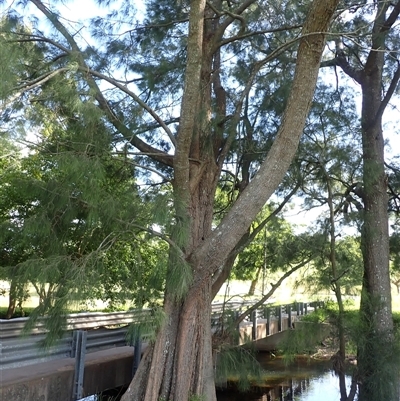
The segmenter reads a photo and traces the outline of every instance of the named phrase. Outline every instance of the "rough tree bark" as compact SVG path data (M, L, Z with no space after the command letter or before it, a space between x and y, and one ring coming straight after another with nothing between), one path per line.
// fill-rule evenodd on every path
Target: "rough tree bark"
M192 396L200 396L207 401L215 400L215 392L210 320L212 285L216 280L230 253L246 232L252 221L279 184L287 170L297 149L313 96L327 30L338 0L314 0L303 29L303 36L299 44L295 76L290 96L277 138L259 171L243 192L219 226L213 232L211 226L214 194L221 166L215 153L218 146L204 150L208 136L207 120L209 113L210 89L206 83L212 81L210 63L216 62L216 50L208 35L220 29L208 21L204 25L206 31L204 35L201 27L204 22L205 0L196 0L191 3L188 49L189 64L186 72L185 89L181 112L181 122L174 161L174 191L177 226L184 232L185 241L181 242L180 233L176 233L174 240L178 243L182 252L172 251L168 274L173 274L176 269L182 275L182 269L189 268L192 276L187 292L179 298L173 288L168 288L165 297L165 321L160 329L154 345L150 347L143 359L138 371L122 400L127 401L135 400L156 401L160 399L171 400L187 400ZM214 80L214 91L224 89L217 86L218 82Z

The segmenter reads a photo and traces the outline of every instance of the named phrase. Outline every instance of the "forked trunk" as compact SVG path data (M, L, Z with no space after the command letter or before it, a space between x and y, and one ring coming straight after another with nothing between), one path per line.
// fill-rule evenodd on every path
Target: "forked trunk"
M179 131L174 159L174 203L177 228L173 234L168 273L178 278L189 271L188 288L183 285L174 287L173 281L167 278L164 310L166 319L159 330L156 340L143 359L129 388L123 397L122 401L188 401L191 396L207 401L216 401L211 335L211 305L212 295L217 290L216 285L231 252L246 232L254 219L283 178L296 152L313 96L328 25L339 0L314 0L303 29L304 38L300 40L293 87L277 138L266 159L256 176L235 203L216 229L211 230L214 195L219 173L225 160L218 152L224 141L212 142L213 138L207 119L211 117L210 88L205 86L213 72L209 67L212 59L207 49L217 49L216 43L203 33L205 0L192 0L190 9L187 65ZM214 77L214 90L223 93L218 80ZM223 113L223 95L218 103ZM209 34L208 24L213 20L208 19L204 25ZM219 146L207 146L212 143Z

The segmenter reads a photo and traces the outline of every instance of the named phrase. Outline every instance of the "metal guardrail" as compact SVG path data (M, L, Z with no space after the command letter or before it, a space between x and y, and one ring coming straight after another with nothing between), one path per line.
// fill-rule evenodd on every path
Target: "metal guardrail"
M5 339L0 337L0 371L3 369L15 368L62 358L70 357L72 346L72 332L67 332L63 338L57 341L55 345L50 347L45 351L39 347L45 341L45 334L36 334L24 337L9 337Z
M74 357L74 332L79 329L88 331L86 353L93 352L109 348L124 346L128 345L128 325L137 321L145 314L149 316L150 310L138 310L138 311L103 313L92 313L72 314L67 317L67 329L61 339L55 341L54 345L45 349L43 345L45 341L47 331L45 327L44 319L40 319L28 335L24 335L24 327L29 318L21 318L6 320L0 320L0 370L14 368L48 361L56 359Z
M148 309L123 312L115 312L107 313L97 312L77 313L68 315L66 329L69 330L85 329L86 330L101 327L124 325L130 324L150 314L150 310ZM0 319L0 339L11 337L15 337L23 335L23 329L29 318L16 318L14 319L6 320ZM38 334L47 332L45 325L46 318L40 318L30 333L31 334Z
M0 370L13 368L35 364L63 358L69 358L73 357L74 351L74 334L77 330L72 331L67 331L64 335L62 339L56 341L54 345L44 348L43 345L45 341L46 334L37 334L21 337L2 339L0 341ZM130 345L127 338L128 327L116 329L110 329L100 328L95 330L87 331L87 338L86 353L96 352L105 349Z

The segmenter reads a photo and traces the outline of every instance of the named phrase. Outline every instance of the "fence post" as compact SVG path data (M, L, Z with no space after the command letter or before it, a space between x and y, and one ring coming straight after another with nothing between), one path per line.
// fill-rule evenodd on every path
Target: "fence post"
M292 314L291 316L292 309L292 305L290 304L288 305L286 305L286 312L288 315L288 329L291 329L292 327Z
M282 330L282 306L279 306L278 309L278 332L281 332Z
M305 303L304 306L304 314L307 315L308 313L308 303Z
M236 340L238 345L242 344L241 343L241 336L240 327L240 323L236 324L235 330L237 333L237 338ZM234 321L236 321L240 315L241 314L241 310L238 310L234 312Z
M239 311L235 311L234 316L235 322L238 319L241 314L241 310ZM240 331L240 324L239 322L236 326L236 330Z
M257 312L258 311L254 310L251 315L251 319L253 324L252 327L252 340L256 340L257 338Z
M270 308L266 307L268 308L264 308L264 319L267 319L266 328L266 335L270 335Z
M85 362L86 345L87 337L87 331L81 330L75 330L73 333L72 353L71 357L75 358L75 366L73 388L73 401L83 398L83 385Z

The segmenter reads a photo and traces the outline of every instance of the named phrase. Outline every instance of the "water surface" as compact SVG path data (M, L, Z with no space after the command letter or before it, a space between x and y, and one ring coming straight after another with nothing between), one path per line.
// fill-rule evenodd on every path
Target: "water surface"
M250 391L245 393L241 393L235 389L229 389L219 390L217 394L218 401L322 401L340 401L339 379L331 372L331 361L318 361L307 358L299 358L288 366L283 360L278 358L274 359L265 354L261 354L258 359L265 370L264 382ZM351 381L350 376L347 380L347 387L350 387Z

